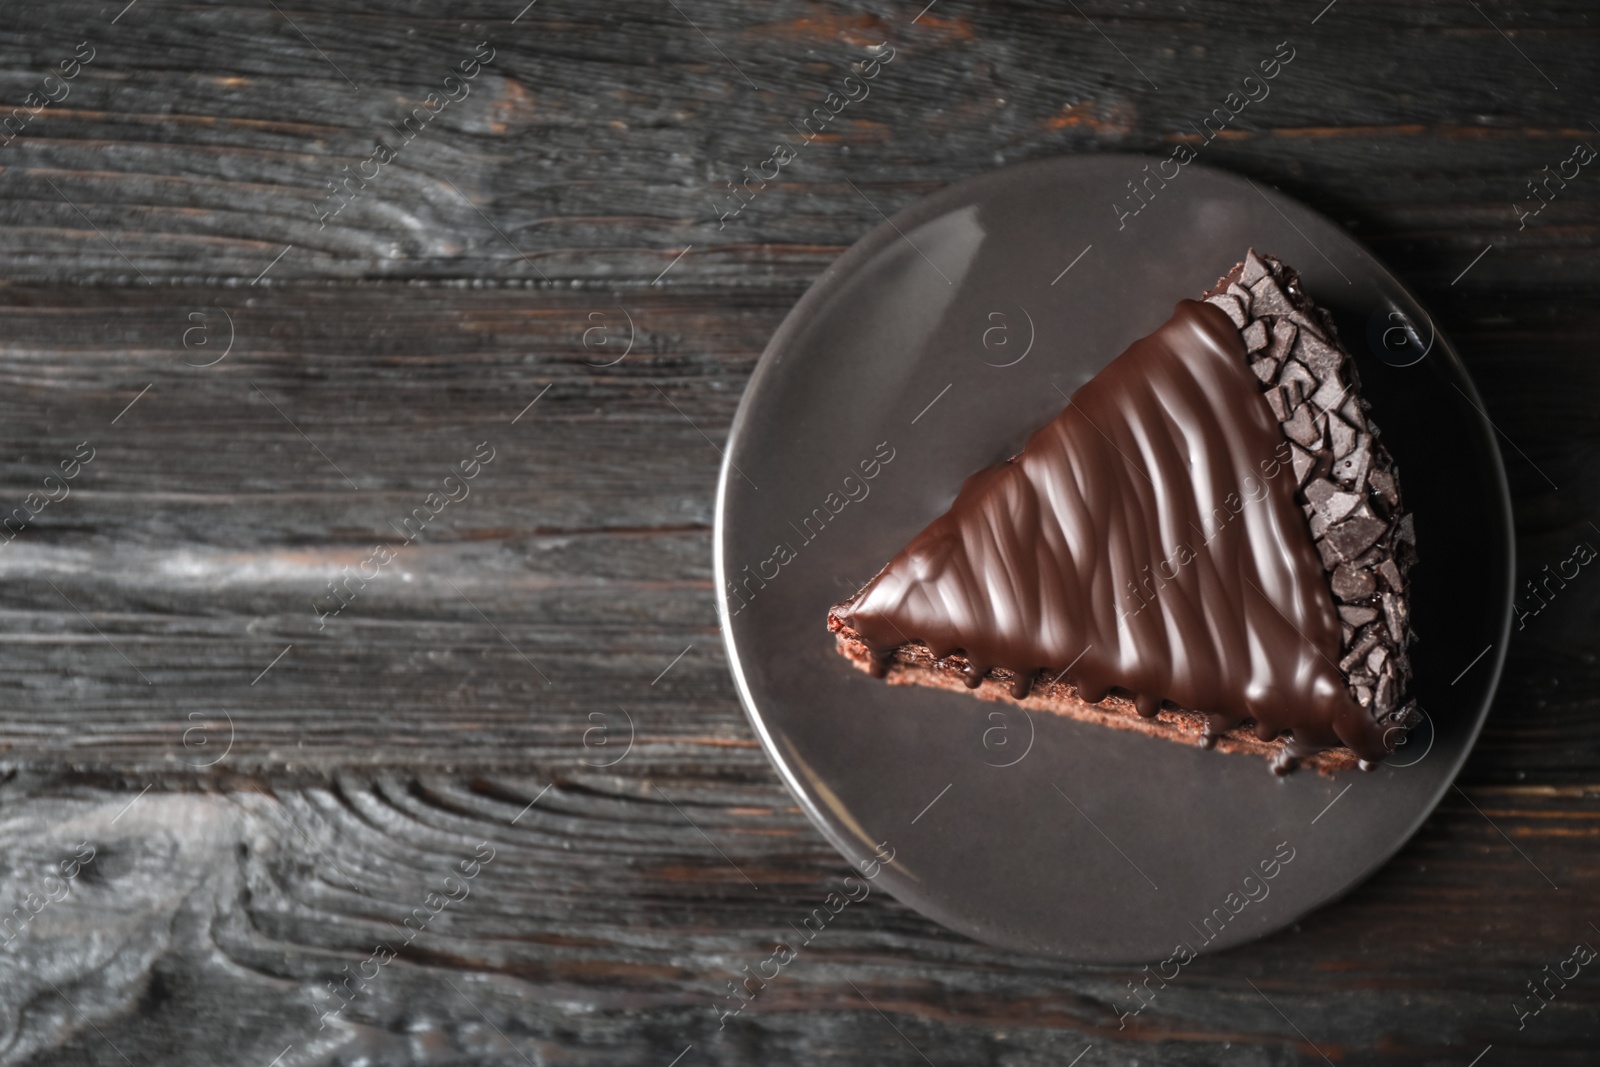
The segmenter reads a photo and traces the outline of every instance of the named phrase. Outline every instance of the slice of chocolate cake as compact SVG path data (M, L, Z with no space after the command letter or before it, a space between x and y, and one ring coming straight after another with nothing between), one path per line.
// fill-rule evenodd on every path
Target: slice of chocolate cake
M1271 757L1280 774L1303 762L1325 772L1381 760L1421 716L1405 698L1410 675L1407 571L1415 558L1413 520L1403 509L1396 467L1370 419L1353 361L1337 340L1331 317L1306 296L1294 270L1253 250L1200 301L1182 300L1167 324L1132 346L1076 392L1059 416L1034 433L1018 456L969 477L953 504L854 596L831 609L827 620L841 655L889 682L959 689L1114 727Z

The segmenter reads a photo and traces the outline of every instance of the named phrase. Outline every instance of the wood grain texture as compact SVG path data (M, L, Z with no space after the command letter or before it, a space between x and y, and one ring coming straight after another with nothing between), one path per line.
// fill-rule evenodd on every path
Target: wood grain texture
M1531 8L1422 3L1383 5L1346 0L1314 23L1302 4L1223 3L1192 10L1169 4L941 3L917 18L919 3L667 4L646 0L599 5L543 0L513 24L522 3L472 0L443 17L428 5L348 0L299 8L142 0L112 25L115 3L14 4L3 30L0 94L20 104L84 40L97 58L5 148L1 247L14 277L70 281L253 278L288 244L272 278L517 278L567 283L649 282L686 245L692 247L672 278L756 286L806 282L868 226L929 191L999 164L1083 149L1167 152L1285 40L1297 58L1201 158L1276 184L1348 224L1419 284L1446 283L1491 239L1499 248L1474 276L1486 289L1516 279L1572 282L1596 270L1595 198L1580 185L1564 191L1534 225L1519 230L1512 203L1531 195L1524 185L1590 135L1597 81L1593 11L1577 0ZM845 108L735 219L721 223L729 183L758 167L880 42L896 48L864 99ZM484 40L495 52L460 103L446 105L332 222L317 221L330 191Z
M242 5L114 1L10 4L0 29L0 514L23 506L26 522L0 555L0 928L0 1064L672 1064L1052 1064L1219 1063L1592 1064L1600 1032L1600 976L1587 969L1521 1029L1511 1004L1579 941L1600 942L1599 580L1586 569L1515 633L1500 698L1460 784L1401 854L1368 883L1280 936L1193 964L1119 1031L1135 969L1071 967L974 945L877 893L845 910L739 1017L718 1028L725 987L836 888L846 871L773 775L738 707L715 629L709 539L719 448L756 357L802 289L885 213L998 164L1078 151L1166 152L1283 40L1297 58L1201 159L1280 187L1345 224L1414 287L1469 363L1498 428L1517 503L1520 569L1532 578L1600 535L1596 280L1600 174L1587 168L1520 229L1513 205L1595 131L1596 27L1587 4L1175 4L695 2ZM714 206L881 41L897 49L873 86L732 219ZM495 58L337 217L318 227L330 181L355 164L485 39ZM494 450L478 477L336 615L319 621L328 583L368 558L482 441ZM401 924L486 844L495 857L414 936ZM37 515L24 504L85 441L94 457ZM362 971L380 941L397 951L335 1016L330 984ZM54 871L83 844L95 857L36 915ZM95 51L64 93L44 79L83 42ZM45 87L62 99L3 125Z

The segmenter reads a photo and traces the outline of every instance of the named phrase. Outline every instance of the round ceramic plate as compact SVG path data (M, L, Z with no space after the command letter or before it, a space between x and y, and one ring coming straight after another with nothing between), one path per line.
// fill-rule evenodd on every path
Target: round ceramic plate
M1182 965L1187 955L1235 945L1282 927L1360 883L1403 845L1449 787L1479 732L1498 679L1509 630L1514 565L1509 497L1492 430L1459 359L1406 288L1332 222L1268 189L1222 172L1145 157L1098 155L1013 166L942 190L876 227L830 268L788 315L757 367L731 430L719 491L715 556L725 640L739 693L764 747L810 817L855 868L909 906L979 941L1080 961ZM1333 312L1415 513L1420 562L1413 571L1414 691L1429 719L1386 765L1371 773L1272 775L1266 759L1212 751L917 686L890 686L854 669L836 652L824 618L950 504L966 476L1011 454L1105 363L1168 319L1177 300L1199 296L1253 246L1299 269L1307 292Z

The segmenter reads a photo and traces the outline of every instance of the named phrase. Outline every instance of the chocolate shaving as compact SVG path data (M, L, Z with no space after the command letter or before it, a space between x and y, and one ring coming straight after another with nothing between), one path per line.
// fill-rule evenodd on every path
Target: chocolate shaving
M1378 616L1378 611L1371 607L1352 605L1342 605L1337 609L1341 619L1353 626L1359 627L1375 620Z
M1371 460L1370 446L1371 438L1363 433L1358 437L1356 446L1345 456L1333 464L1333 474L1340 480L1355 487L1364 487Z
M1362 503L1362 499L1355 494L1343 491L1325 479L1316 479L1306 485L1303 490L1310 505L1330 523L1335 523L1343 519Z
M1289 318L1301 328L1310 330L1314 336L1326 340L1328 332L1325 327L1301 310L1297 308L1290 312Z
M1340 557L1347 560L1356 557L1374 544L1388 529L1388 525L1377 518L1357 516L1330 528L1327 532L1326 537Z
M1292 389L1291 399L1294 404L1298 404L1315 390L1318 384L1316 380L1302 363L1291 359L1284 364L1280 371L1279 384L1281 388Z
M1297 328L1291 323L1286 320L1273 320L1269 330L1271 337L1269 356L1280 364L1292 350L1297 334Z
M1332 450L1333 454L1337 457L1343 457L1349 454L1356 444L1356 432L1346 421L1330 414L1328 418L1328 425Z
M1321 430L1315 426L1307 405L1301 404L1294 408L1293 414L1281 423L1284 433L1292 440L1309 449L1319 448L1322 438Z
M1370 405L1356 394L1360 384L1353 360L1339 343L1332 318L1304 294L1298 275L1276 258L1251 251L1207 296L1240 327L1253 371L1260 380L1264 396L1292 448L1291 464L1316 547L1324 563L1342 624L1343 652L1339 665L1353 698L1379 721L1405 730L1421 721L1421 714L1404 697L1412 673L1407 649L1414 640L1406 597L1407 571L1416 558L1414 518L1404 511L1395 465L1367 414Z
M1369 483L1378 498L1393 508L1398 506L1399 496L1393 475L1386 471L1370 471L1369 478Z
M1292 452L1291 461L1297 484L1303 486L1316 464L1315 457L1296 445L1292 445ZM1275 394L1269 393L1269 398Z
M1374 647L1378 645L1379 637L1374 627L1360 631L1350 646L1348 653L1340 662L1340 669L1347 673L1358 663L1366 660ZM1352 634L1358 633L1352 628Z
M1330 376L1325 378L1310 399L1320 412L1328 413L1334 411L1349 387L1340 384L1336 376Z
M1307 365L1319 380L1336 379L1343 359L1338 351L1309 333L1301 333L1294 350L1295 357Z
M1335 596L1340 600L1348 603L1358 601L1370 596L1375 590L1376 583L1370 571L1346 564L1336 568L1331 577L1331 586Z
M1268 269L1252 248L1247 252L1247 257L1240 266L1240 272L1239 283L1246 287L1251 286L1269 273Z
M1269 276L1261 279L1250 288L1253 298L1253 306L1257 317L1272 316L1290 317L1295 310L1283 293L1275 277Z
M1236 298L1226 294L1208 297L1207 301L1223 310L1237 327L1243 328L1248 320L1242 303Z
M1365 431L1370 429L1364 414L1366 403L1352 394L1340 409L1341 416L1356 429Z

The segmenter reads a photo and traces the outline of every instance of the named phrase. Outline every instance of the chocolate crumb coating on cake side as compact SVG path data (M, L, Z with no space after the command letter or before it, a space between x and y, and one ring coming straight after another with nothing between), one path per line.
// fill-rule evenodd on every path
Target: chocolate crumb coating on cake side
M1406 731L1421 718L1406 697L1412 674L1407 647L1416 639L1410 625L1407 592L1409 570L1416 559L1414 517L1404 509L1396 466L1368 412L1355 363L1339 342L1331 316L1304 293L1298 274L1272 255L1260 256L1253 249L1204 298L1224 311L1241 331L1252 369L1293 451L1292 467L1305 513L1337 602L1343 641L1339 666L1355 699L1379 721Z
M1330 315L1310 301L1293 269L1253 250L1199 301L1182 300L1165 326L1135 343L1074 394L1067 408L1033 434L1022 452L967 479L951 508L909 542L872 580L827 615L839 652L858 668L890 682L959 690L1118 729L1270 757L1277 774L1303 764L1324 773L1380 761L1422 716L1405 697L1410 675L1407 574L1416 557L1413 522L1403 509L1395 464L1370 419L1353 362L1338 340Z

